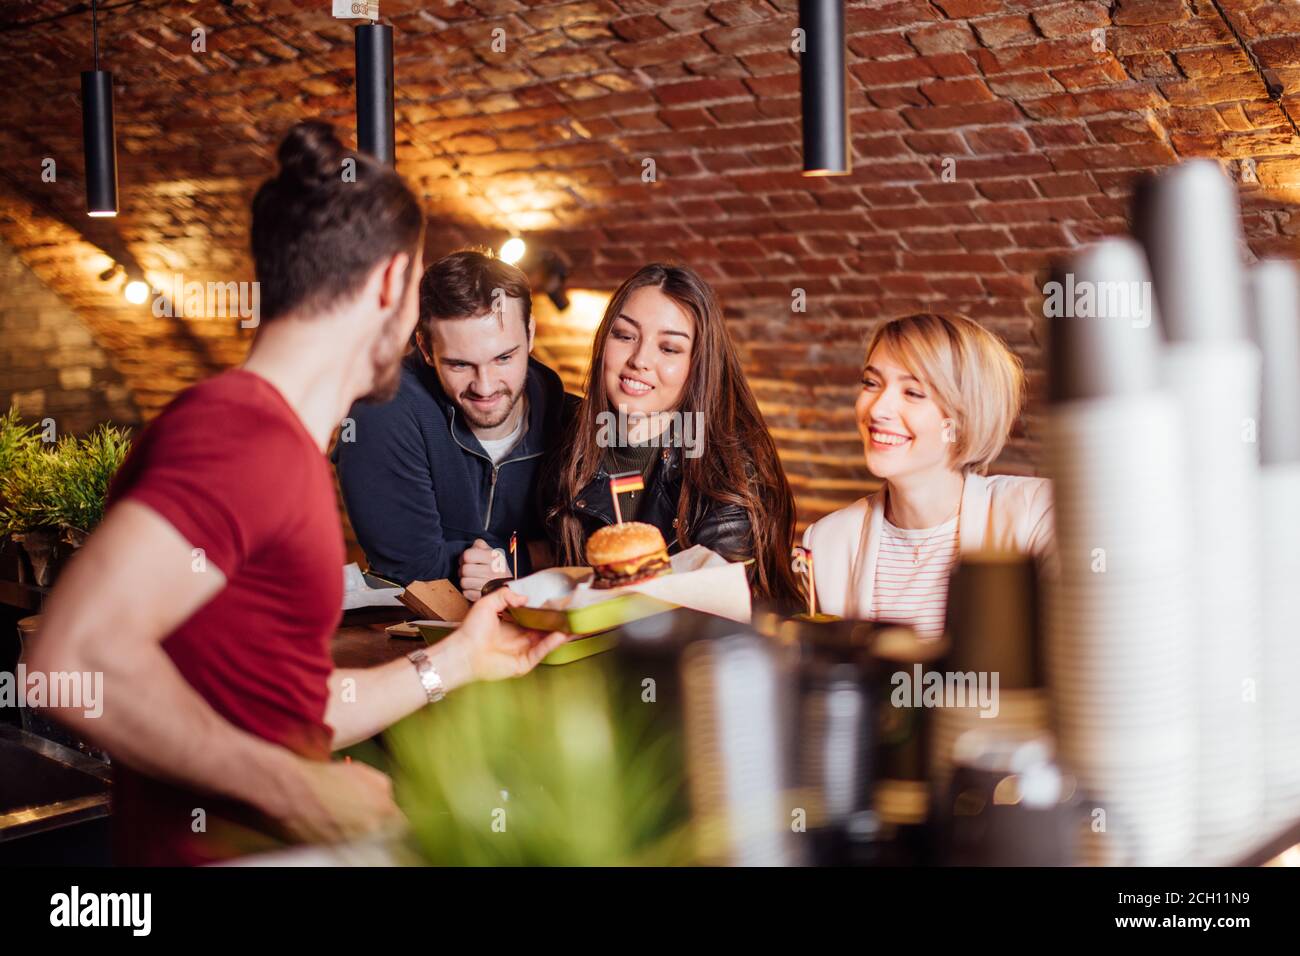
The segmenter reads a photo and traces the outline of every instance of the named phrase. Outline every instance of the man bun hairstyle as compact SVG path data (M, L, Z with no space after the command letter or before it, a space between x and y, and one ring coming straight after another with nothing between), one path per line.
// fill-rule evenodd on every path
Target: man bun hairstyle
M262 321L271 321L287 313L326 309L357 291L376 264L396 254L407 253L413 262L423 240L423 214L416 196L394 169L343 145L328 122L313 120L295 124L278 147L279 172L261 185L252 203L251 248L260 289Z

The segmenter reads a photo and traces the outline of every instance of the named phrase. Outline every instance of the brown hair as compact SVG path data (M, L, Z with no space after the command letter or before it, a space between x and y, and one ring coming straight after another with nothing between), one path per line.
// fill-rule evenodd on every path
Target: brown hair
M783 605L799 600L789 561L795 522L795 502L773 442L745 376L714 291L701 277L687 267L656 263L642 267L616 290L596 331L584 397L564 437L548 483L555 502L547 514L547 524L557 542L561 563L584 564L584 539L581 523L571 508L580 491L597 474L604 452L596 440L600 430L598 416L613 409L603 376L603 357L611 327L634 290L656 287L694 317L696 330L689 373L678 411L703 414L707 427L706 451L697 457L683 459L683 484L677 512L677 541L686 548L693 517L709 502L742 506L749 516L753 545L753 589L756 597Z
M424 216L415 196L397 172L366 154L345 149L329 123L315 120L299 123L290 130L278 148L279 173L262 184L252 202L251 247L261 299L262 321L271 321L284 314L323 308L357 291L376 264L405 251L413 263L422 242ZM355 164L355 177L345 177L348 160Z
M945 415L953 421L955 438L951 451L954 468L983 474L1003 449L1024 402L1025 378L1021 361L998 336L963 315L920 313L888 321L875 330L867 347L865 365L877 347L884 344L912 374L927 384Z
M507 296L520 300L526 330L531 322L531 291L528 279L518 268L496 257L489 249L472 248L454 252L441 258L426 269L419 288L420 329L427 331L429 322L437 320L467 318L483 315L494 308L496 290L501 289Z

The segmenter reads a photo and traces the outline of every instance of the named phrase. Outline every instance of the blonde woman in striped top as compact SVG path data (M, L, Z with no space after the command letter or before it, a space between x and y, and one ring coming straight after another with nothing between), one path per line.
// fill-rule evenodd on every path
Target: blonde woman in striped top
M971 320L959 315L918 314L887 322L876 330L869 344L855 412L869 470L885 482L880 491L815 522L804 534L804 545L812 550L820 610L850 619L887 620L911 624L925 638L942 635L949 576L961 553L983 549L1012 550L1043 556L1052 543L1051 487L1047 479L984 474L1003 448L1023 404L1024 378L1021 362L998 337Z

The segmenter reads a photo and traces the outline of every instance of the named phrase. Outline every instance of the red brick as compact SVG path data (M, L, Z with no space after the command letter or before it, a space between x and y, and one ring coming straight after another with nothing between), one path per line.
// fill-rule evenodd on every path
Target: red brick
M1061 198L1090 195L1098 192L1098 186L1092 177L1086 173L1068 173L1041 177L1035 180L1035 184L1042 195L1049 198Z
M1131 77L1136 80L1177 78L1181 75L1178 68L1168 54L1156 51L1147 53L1138 53L1123 57L1120 60Z
M1146 87L1130 87L1126 88L1112 88L1099 91L1065 94L1023 102L1021 106L1029 116L1035 119L1075 117L1102 113L1157 108L1164 105L1164 101L1158 92Z
M1158 84L1159 88L1171 104L1178 106L1200 106L1249 99L1262 99L1267 95L1262 81L1253 73Z
M956 107L911 108L903 110L904 119L916 129L949 129L967 126L1010 122L1019 118L1020 114L1014 105L1004 101L996 101L987 103Z
M938 254L932 255L908 253L902 256L901 269L928 273L978 273L988 271L996 271L1000 269L1000 263L996 256L973 254Z
M997 13L1001 12L1005 6L1003 0L934 0L935 5L939 7L949 18L958 19Z
M1238 46L1216 48L1184 51L1177 51L1174 56L1183 73L1190 79L1251 72L1253 67L1248 57Z
M866 59L875 60L893 57L912 57L917 53L902 35L894 33L849 37L846 43L850 51Z
M976 213L981 222L1007 224L1070 221L1092 218L1092 211L1086 202L1076 199L1050 199L977 206Z
M929 105L929 100L917 89L913 87L887 87L887 88L869 91L867 95L872 104L882 110L895 110L900 107L909 106L917 107Z
M730 99L744 98L750 95L743 82L733 79L720 80L700 79L657 88L655 94L656 98L665 105L675 105L691 103L699 104Z
M964 136L972 151L979 154L993 154L1024 153L1033 150L1033 142L1023 130L1015 127L991 127L965 131Z
M1094 29L1108 27L1111 23L1109 12L1103 3L1080 0L1069 0L1067 2L1036 10L1032 14L1034 22L1045 37L1052 38L1070 36L1088 33Z
M945 106L988 102L996 99L982 79L963 79L922 84L919 90L936 106Z
M995 17L976 21L972 25L980 40L988 47L997 47L1028 43L1038 39L1038 35L1029 17L1021 15Z
M926 61L937 76L945 78L954 78L978 75L980 71L978 67L967 53L948 53L926 56Z
M969 203L978 199L978 194L971 182L964 180L960 181L919 184L915 186L916 192L924 202L934 205L941 205L947 203Z
M1090 46L1071 41L1043 41L1033 45L997 50L977 50L977 58L982 69L991 81L999 74L1010 73L1021 73L1038 70L1053 70L1097 61L1101 55L1093 52Z
M1045 71L1040 71L1003 76L988 77L988 86L996 95L1017 98L1033 98L1060 92L1063 87Z
M897 85L935 76L931 67L922 58L913 58L862 63L855 64L849 67L849 72L868 88L873 87Z
M1113 22L1118 25L1138 25L1161 24L1186 20L1189 15L1185 0L1119 0L1113 16Z
M703 35L704 40L721 53L740 54L789 50L792 40L792 26L782 19L773 22L723 27L706 31Z
M1031 181L1023 179L1008 179L1004 180L988 180L980 183L977 190L985 198L992 201L1023 200L1040 198Z
M917 153L924 155L954 156L960 154L965 154L967 150L963 141L956 133L915 133L903 137L908 147Z
M630 69L668 63L678 63L693 57L697 58L711 54L711 48L697 35L670 35L651 40L612 46L609 52L610 58L621 66Z
M610 21L610 27L620 38L632 42L656 38L671 32L669 27L656 16L649 14L641 14Z
M970 26L962 22L947 22L919 28L908 33L907 38L915 49L924 55L958 52L978 46L978 42L972 32Z
M1053 76L1068 92L1078 92L1110 86L1127 81L1128 75L1118 61L1113 59L1099 64L1088 64L1054 71Z
M1160 123L1151 114L1139 114L1118 118L1093 119L1087 122L1093 137L1097 142L1117 144L1158 141L1163 138L1164 131Z

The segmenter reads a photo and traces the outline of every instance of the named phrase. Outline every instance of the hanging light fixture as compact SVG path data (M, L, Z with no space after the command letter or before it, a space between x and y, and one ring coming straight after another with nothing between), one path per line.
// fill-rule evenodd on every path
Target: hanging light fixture
M99 55L97 17L97 3L92 0L92 23L94 54L94 69L81 74L86 186L88 215L92 217L112 217L117 215L117 175L113 107L112 73L99 69Z
M846 86L844 0L799 0L799 21L805 46L800 59L801 75L804 176L846 175L851 172L848 132Z
M395 165L393 67L393 28L386 24L371 23L358 25L355 29L356 98L358 147L389 166Z

